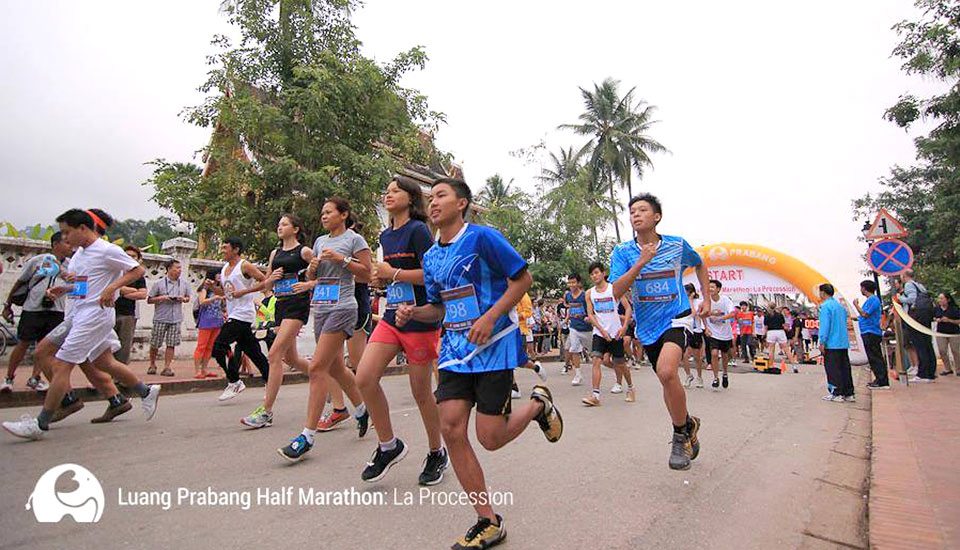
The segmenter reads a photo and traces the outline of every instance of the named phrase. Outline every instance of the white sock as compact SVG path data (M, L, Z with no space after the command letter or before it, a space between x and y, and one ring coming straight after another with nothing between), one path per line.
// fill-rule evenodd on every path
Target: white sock
M599 400L601 395L601 390L596 388L595 387L592 391L594 397Z
M393 437L390 441L384 442L379 443L380 450L385 452L394 450L397 445L397 438Z
M365 404L361 403L360 405L356 407L354 414L354 418L358 419L362 417L366 412Z
M304 428L301 433L307 440L310 445L314 444L316 430L312 429Z

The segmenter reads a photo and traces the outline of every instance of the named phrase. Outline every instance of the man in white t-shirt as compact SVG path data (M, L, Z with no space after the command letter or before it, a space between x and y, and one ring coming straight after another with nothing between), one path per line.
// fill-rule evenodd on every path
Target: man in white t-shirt
M730 297L719 295L723 284L717 280L710 280L709 287L709 298L711 305L710 314L704 319L706 340L706 348L714 375L712 387L716 391L722 383L718 378L719 374L719 364L723 365L722 387L727 388L729 384L728 375L728 364L731 358L733 338L733 328L730 321L736 316L736 309Z
M108 373L140 394L145 415L149 421L155 412L160 385L146 386L125 365L111 360L120 343L113 329L115 322L114 306L119 289L142 277L145 270L119 247L101 238L113 221L109 215L98 209L87 210L71 209L57 218L63 238L77 250L69 265L70 272L63 277L70 283L65 286L55 286L46 292L53 300L65 295L69 304L64 322L51 333L66 333L52 363L52 379L40 414L35 418L26 417L16 422L3 422L2 427L14 436L29 439L38 439L47 430L62 399L70 388L70 375L74 366L89 361L99 368L106 367Z

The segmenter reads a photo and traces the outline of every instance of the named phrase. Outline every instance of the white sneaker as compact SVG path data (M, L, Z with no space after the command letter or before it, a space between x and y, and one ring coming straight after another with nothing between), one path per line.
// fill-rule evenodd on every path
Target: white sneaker
M917 376L913 376L909 378L908 382L912 384L915 383L931 383L935 381L931 379L921 378Z
M825 395L820 398L825 401L833 401L835 396L832 394L829 393Z
M690 388L694 381L694 376L692 375L688 375L684 383L684 387L689 388Z
M582 381L582 378L579 372L574 376L574 377L571 382L572 387L573 386L577 386L581 385Z
M229 383L221 394L218 399L220 401L225 401L231 399L235 397L245 389L245 385L242 380L238 380L237 382L233 383Z
M519 390L512 390L511 394L511 398L514 399L520 399L522 395L521 394Z
M41 438L43 430L39 426L37 419L28 415L22 415L19 421L13 421L3 422L2 426L6 431L15 436L26 439L38 440Z
M538 360L534 364L534 370L541 380L545 382L547 379L547 375L546 371L542 366L542 365Z
M855 395L851 395L844 398L844 401L847 402L852 402L850 403L856 402L856 398Z
M623 389L621 385L617 383L616 383L610 388L610 393L614 394L618 394L623 392Z
M0 392L5 393L12 392L13 388L13 379L9 378L5 378L3 382L0 386Z
M158 406L158 398L161 388L162 387L156 384L149 386L149 394L141 400L141 408L146 421L150 421L155 414Z
M702 377L697 377L696 382L696 388L702 388L704 387L704 383Z
M50 386L47 382L41 379L42 380L39 380L35 389L38 392L44 392L48 390Z
M908 367L907 374L911 376L916 376L918 373L918 368L914 366Z
M831 400L833 402L839 402L841 403L849 399L842 396L833 396Z

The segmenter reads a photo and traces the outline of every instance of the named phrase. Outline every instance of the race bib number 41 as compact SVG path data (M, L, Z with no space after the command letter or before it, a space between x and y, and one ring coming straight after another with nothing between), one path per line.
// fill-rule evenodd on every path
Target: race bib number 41
M440 292L445 308L444 326L447 330L456 331L468 330L480 315L475 289L472 285L467 285Z
M340 279L335 277L322 277L317 279L317 285L314 290L311 303L315 305L335 305L339 303Z
M656 272L642 273L634 285L634 297L637 302L667 302L676 300L679 294L676 272L673 270L666 270Z
M70 299L77 299L81 300L87 298L88 286L88 276L77 276L74 281L73 286L73 290L66 296Z

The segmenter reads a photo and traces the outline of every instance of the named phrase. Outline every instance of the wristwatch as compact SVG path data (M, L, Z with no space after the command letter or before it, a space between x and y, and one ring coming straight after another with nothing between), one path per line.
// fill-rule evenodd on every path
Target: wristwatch
M355 261L355 258L349 256L344 258L343 263L343 268L347 268L351 262Z

